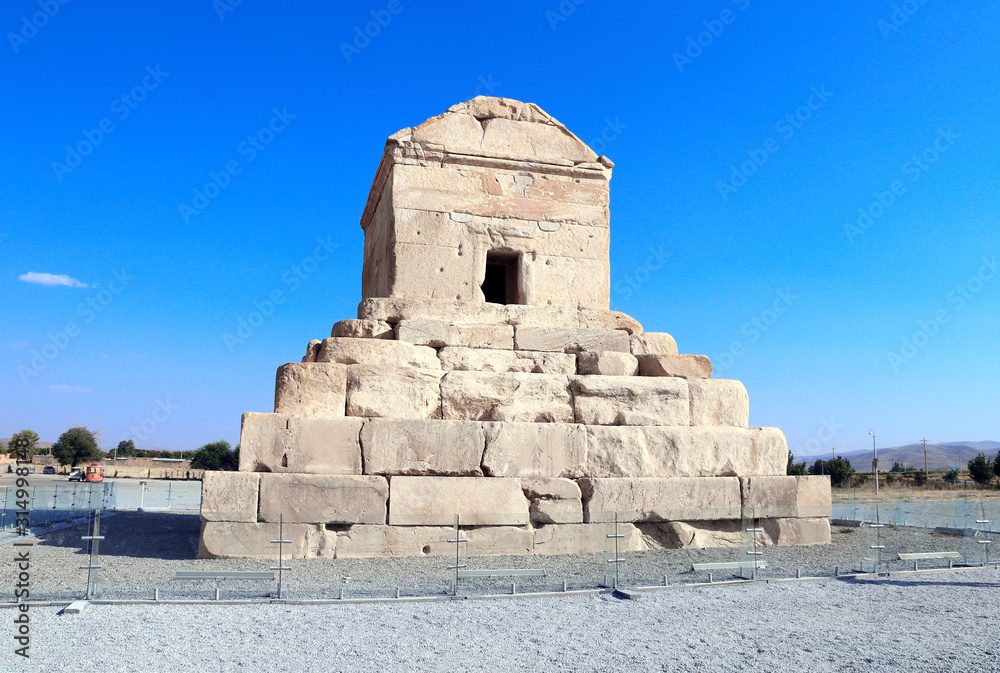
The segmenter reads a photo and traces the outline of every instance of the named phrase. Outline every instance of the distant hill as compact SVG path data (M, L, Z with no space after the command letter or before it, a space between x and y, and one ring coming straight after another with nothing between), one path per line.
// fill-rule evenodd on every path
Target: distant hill
M933 444L927 443L927 464L929 470L944 470L959 466L963 470L967 469L967 462L981 452L992 459L1000 449L1000 441L961 441ZM923 443L914 443L902 446L878 449L879 467L880 472L890 470L895 461L916 469L923 469L924 463ZM872 449L864 449L846 452L837 452L837 455L848 459L857 471L871 471ZM795 456L795 462L805 461L810 464L817 459L829 459L832 455L829 452L811 456Z

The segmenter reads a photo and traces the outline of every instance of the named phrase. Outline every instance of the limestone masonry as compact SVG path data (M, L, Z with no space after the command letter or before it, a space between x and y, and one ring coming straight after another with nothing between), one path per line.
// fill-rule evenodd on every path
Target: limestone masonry
M605 551L608 518L618 513L625 550L739 544L742 517L755 512L771 545L829 543L830 491L828 477L786 477L787 445L780 429L748 427L748 395L740 381L711 379L712 365L705 356L680 354L670 334L645 332L635 318L609 310L609 182L613 165L535 105L502 98L478 97L388 138L360 223L365 233L362 299L356 318L336 322L328 339L311 341L301 362L282 365L277 372L274 412L243 415L239 472L207 472L203 481L201 557L272 556L276 521L282 515L293 556L394 556L450 554L456 513L461 516L469 554L557 554Z

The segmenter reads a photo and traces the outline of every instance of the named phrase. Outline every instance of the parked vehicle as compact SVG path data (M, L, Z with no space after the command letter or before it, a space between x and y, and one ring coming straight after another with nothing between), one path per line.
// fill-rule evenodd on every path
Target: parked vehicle
M43 474L56 474L56 469L55 467L50 465L51 466L45 466L43 469Z
M84 481L84 473L76 467L71 473L68 478L69 481Z
M94 462L87 466L84 470L85 475L84 480L88 482L102 482L104 478L104 469L101 464Z

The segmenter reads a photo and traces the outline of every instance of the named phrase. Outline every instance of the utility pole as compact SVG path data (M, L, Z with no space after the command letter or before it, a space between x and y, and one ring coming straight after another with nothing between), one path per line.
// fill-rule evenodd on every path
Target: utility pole
M926 438L921 439L923 443L924 461L925 465L924 474L926 479L928 475L927 453L926 444Z
M875 481L875 490L876 496L879 492L878 470L877 467L877 453L875 435L874 430L870 427L869 432L873 439L873 469Z

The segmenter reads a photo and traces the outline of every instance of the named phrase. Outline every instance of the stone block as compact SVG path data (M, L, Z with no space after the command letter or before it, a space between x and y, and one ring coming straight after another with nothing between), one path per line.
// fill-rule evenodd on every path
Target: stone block
M445 374L441 382L442 416L446 419L525 422L573 422L574 414L569 387L569 378L565 376L539 374L476 372L452 371Z
M583 522L582 496L579 486L572 479L546 478L527 478L521 480L522 491L529 502L529 513L533 524L578 524Z
M636 376L639 372L639 362L636 357L629 353L601 351L586 351L577 355L578 374L585 375L628 376Z
M798 485L796 476L781 476L766 476L744 477L740 478L742 505L746 511L746 515L758 518L797 517Z
M361 475L361 452L358 439L362 424L362 418L335 418L315 416L292 416L288 420L289 443L290 449L280 456L273 454L268 457L267 463L272 472L294 472L318 474Z
M427 477L393 476L390 482L390 500L389 524L408 526L438 526L454 524L456 514L460 515L462 525L473 526L486 526L525 525L529 523L528 503L522 492L519 479L463 477Z
M288 416L270 413L245 412L242 416L240 443L239 472L270 471L273 460L264 457L282 456L292 448L288 428Z
M829 476L819 475L796 476L797 487L796 492L796 518L807 518L828 517L832 516L832 494Z
M587 554L607 554L609 547L607 523L544 525L534 530L534 553L541 555ZM637 527L630 523L620 523L617 531L625 537L618 540L620 552L646 551L648 547Z
M278 523L258 523L202 521L198 558L203 559L226 558L258 558L275 559L275 545L269 541L278 538L279 530ZM334 556L334 550L321 525L293 524L285 522L281 531L285 539L289 539L293 543L284 546L283 551L287 558L310 558L320 556Z
M416 369L400 367L353 365L348 370L346 411L348 416L387 418L410 418L421 419L441 417L441 403L440 382L443 374L441 370Z
M690 425L690 407L686 380L681 378L668 378L616 377L606 376L596 377L579 376L570 378L573 394L574 415L576 422L588 425Z
M449 346L482 349L509 350L513 348L513 326L508 325L475 324L422 319L401 320L396 326L396 338L401 341L437 348Z
M316 362L333 362L351 365L369 365L385 367L407 367L427 369L440 369L440 363L433 348L387 339L330 338L323 340Z
M384 525L355 525L337 533L336 552L338 558L406 557L427 556L454 556L456 546L446 541L454 536L454 528L442 526L392 526Z
M788 452L786 439L782 431L777 428L762 427L760 428L749 428L753 438L754 452L756 459L756 471L752 474L763 475L783 475L787 468L787 462Z
M584 515L587 522L607 520L607 516L617 512L620 521L666 521L679 520L698 521L740 518L740 480L734 477L720 477L694 478L586 478L578 480L584 499Z
M644 332L633 332L630 338L630 350L633 355L674 355L678 354L678 350L675 340L671 335L666 333Z
M361 474L361 451L358 437L363 421L359 418L308 416L295 416L272 414L245 414L240 453L240 470L248 472L283 472L325 474Z
M385 523L388 495L388 483L384 477L374 476L363 476L262 473L260 485L259 519L268 522L278 521L281 514L285 522L327 524Z
M611 331L620 330L632 334L642 334L642 325L632 317L620 312L603 309L579 309L575 307L555 306L504 305L452 300L438 300L385 297L370 297L361 301L358 308L358 318L386 321L393 324L406 319L422 318L440 320L457 320L493 324L526 325L560 327L571 327Z
M586 351L608 351L628 353L630 349L628 332L618 330L586 329L567 327L551 327L531 325L515 325L515 348L518 350L575 353Z
M779 546L790 546L827 544L831 543L831 532L828 518L778 518L764 521L762 526L767 536Z
M345 412L347 368L344 364L325 363L291 363L283 365L277 369L274 402L274 413L334 416L343 416Z
M513 372L575 375L577 370L575 357L573 354L452 347L445 347L438 351L442 369L447 370L495 372L501 373Z
M242 472L206 471L202 479L201 514L202 521L257 522L257 516L259 481L259 474Z
M379 320L344 319L335 323L331 331L331 337L358 338L395 339L393 327L387 322Z
M638 359L639 372L640 376L661 377L704 378L712 377L712 364L707 356L699 355L680 354L682 355L644 355L634 356Z
M399 475L483 476L481 467L485 443L483 423L472 421L390 419L374 419L366 421L361 433L365 474Z
M696 477L774 475L776 451L772 451L769 443L756 443L759 429L749 429L726 426L641 426L588 426L587 431L587 457L584 472L589 477Z
M637 525L644 535L655 541L655 545L670 549L696 549L726 547L740 547L742 540L742 520L701 521L675 521L660 523L642 523ZM769 541L762 536L760 542L765 543Z
M337 534L336 550L337 558L455 556L455 544L447 542L455 535L454 528L445 526L411 526L357 525ZM507 526L464 529L461 534L469 541L462 544L462 555L522 555L531 553L533 545L533 532L527 528Z
M308 344L306 353L302 360L303 363L307 363L316 362L319 354L320 347L322 342L319 340L311 340Z
M691 425L725 425L747 427L749 420L749 403L746 389L742 383L735 380L713 379L693 379L687 379L690 395Z
M584 466L586 458L586 436L584 428L576 424L553 423L525 423L489 422L485 424L486 445L482 458L482 466L488 476L503 477L578 477L586 474Z

